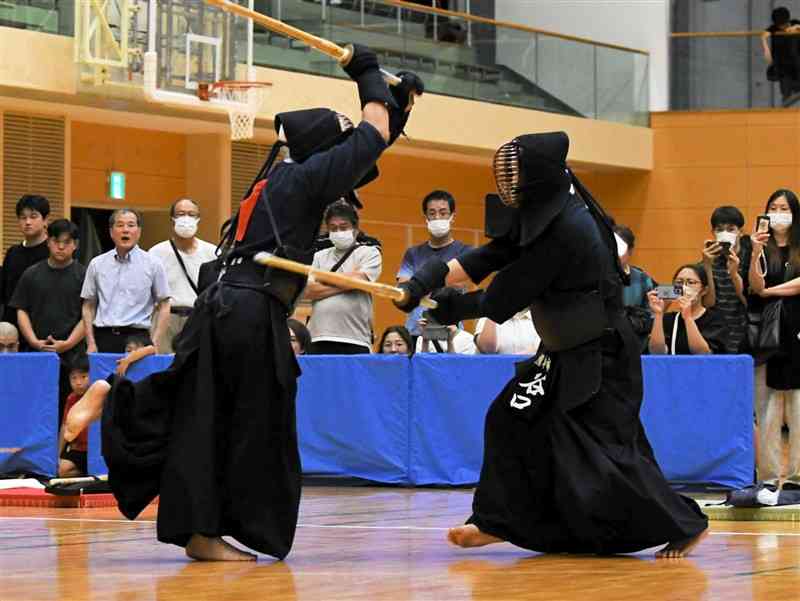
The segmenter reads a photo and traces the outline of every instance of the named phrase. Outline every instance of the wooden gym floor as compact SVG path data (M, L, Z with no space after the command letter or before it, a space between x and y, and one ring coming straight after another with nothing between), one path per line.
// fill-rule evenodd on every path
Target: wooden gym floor
M800 596L800 522L711 522L711 534L690 559L654 561L652 551L612 558L536 555L506 544L470 550L455 549L444 542L446 527L460 523L469 513L472 491L377 488L305 487L300 522L293 551L284 563L263 556L257 563L200 563L188 561L179 548L155 542L155 509L149 509L135 522L128 522L113 509L46 509L0 508L0 601L82 600L148 601L209 600L243 601L424 600L586 600L709 600L796 601Z

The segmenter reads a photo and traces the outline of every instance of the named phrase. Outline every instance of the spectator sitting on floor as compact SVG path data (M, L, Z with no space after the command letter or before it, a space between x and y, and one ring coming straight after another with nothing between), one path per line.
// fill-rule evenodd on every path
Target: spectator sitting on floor
M132 364L143 358L158 353L157 348L152 341L147 333L133 335L128 337L125 342L125 356L117 361L117 366L116 373L121 376L125 375Z
M429 322L427 318L423 317L418 322L418 327L421 333L420 337L416 341L415 352L444 353L470 355L476 354L477 350L473 336L458 326L456 325L438 325L429 326ZM440 329L445 328L447 332L447 340L440 340L433 337L432 329Z
M752 244L749 236L743 235L741 230L744 226L744 215L734 206L722 206L714 210L711 216L711 227L713 239L704 241L703 262L707 274L711 273L707 290L702 300L704 306L713 307L724 317L728 327L728 334L725 344L725 352L732 354L742 352L745 339L747 323L747 293Z
M708 285L708 277L703 267L695 264L688 264L679 268L673 277L673 286L682 288L684 294L674 302L679 311L665 314L666 302L659 298L656 290L649 292L648 297L654 320L648 345L650 354L670 354L675 355L698 354L715 354L724 352L724 345L727 334L727 325L723 316L712 308L705 308L702 303L702 298Z
M49 256L47 241L47 220L50 210L49 202L45 197L36 195L23 195L16 204L16 214L21 232L24 238L21 243L10 247L6 253L0 286L3 295L0 299L0 304L4 306L4 312L0 319L17 326L17 312L10 303L19 281L23 274L28 268ZM28 350L24 340L22 340L22 351Z
M92 259L88 267L81 296L84 300L82 310L86 334L88 352L122 353L124 349L126 337L133 335L152 332L151 337L158 344L169 322L170 293L165 269L159 260L137 246L141 235L141 217L134 209L117 209L111 215L109 222L110 233L115 248Z
M415 350L411 335L405 327L400 325L387 327L383 333L379 342L377 352L383 354L399 354L409 356L413 356Z
M308 351L311 343L311 339L309 331L303 323L296 319L291 318L287 320L291 346L295 356L306 354Z
M484 317L479 320L475 329L475 342L478 351L483 354L535 355L538 350L541 340L535 328L529 309L525 309L501 324L497 324L489 318Z
M0 322L0 353L17 353L19 349L19 336L17 328L12 324L8 322Z
M371 295L363 291L348 289L310 280L303 295L312 302L312 311L308 326L312 341L311 354L355 354L370 353L372 344L373 301ZM341 200L330 205L325 213L324 222L334 247L316 252L311 266L320 270L338 272L348 276L374 282L380 276L382 265L381 251L376 247L359 245L356 241L359 219L355 208L348 202Z
M66 398L62 419L62 427L59 433L59 455L58 476L62 478L79 477L87 474L88 430L83 430L71 443L66 443L63 434L63 422L71 408L83 397L89 386L89 360L85 355L75 357L68 369L71 392Z
M446 263L450 260L458 257L464 252L472 247L453 238L451 228L455 219L456 203L454 198L449 192L442 190L434 190L424 197L422 204L422 212L427 224L430 239L421 244L408 248L404 253L401 265L396 277L398 282L408 281L430 258L436 257ZM418 323L422 315L423 307L418 307L408 314L405 326L415 339L420 335Z
M201 265L216 258L216 246L196 237L198 224L200 220L200 206L192 199L181 199L172 204L170 212L174 234L171 239L160 242L152 247L149 253L160 260L166 272L170 294L170 317L161 339L157 341L160 352L166 354L173 353L173 340L182 330L188 319L198 295L198 280Z

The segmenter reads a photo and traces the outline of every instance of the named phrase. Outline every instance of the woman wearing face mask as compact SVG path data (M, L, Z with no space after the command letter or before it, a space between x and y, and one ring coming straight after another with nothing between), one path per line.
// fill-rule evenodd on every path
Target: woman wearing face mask
M767 360L765 371L767 393L756 398L756 415L758 427L758 453L757 462L759 479L775 485L781 477L782 453L781 430L784 420L789 427L790 446L785 488L800 487L800 341L797 336L800 331L800 228L796 225L800 217L800 204L793 191L782 189L772 193L767 203L766 212L770 220L769 232L753 233L753 254L749 278L752 292L760 297L752 300L754 305L765 304L779 298L783 300L780 337L781 351Z
M713 309L708 309L703 306L702 299L708 285L707 274L701 265L689 264L679 268L673 277L673 285L683 289L683 295L674 302L678 312L665 313L667 303L659 298L655 290L648 293L649 304L654 316L654 320L648 345L650 354L715 354L723 351L727 327L724 318Z

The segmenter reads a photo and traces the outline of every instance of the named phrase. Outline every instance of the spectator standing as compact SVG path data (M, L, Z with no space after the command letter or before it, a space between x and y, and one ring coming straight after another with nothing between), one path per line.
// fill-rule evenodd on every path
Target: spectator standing
M55 352L68 364L76 354L84 354L84 328L81 316L81 291L87 269L73 258L78 245L78 227L68 219L58 219L47 227L48 234L47 245L49 252L48 258L29 267L20 278L9 306L16 310L19 328L29 348L36 351Z
M773 193L767 202L766 211L770 219L769 233L757 233L752 234L753 249L749 278L751 289L766 302L782 299L780 340L781 352L767 360L766 367L767 396L756 399L756 417L758 428L758 453L757 462L759 479L775 485L781 477L782 453L782 426L785 419L789 429L789 453L785 488L800 488L800 338L800 242L800 202L791 190L781 189Z
M18 327L26 344L26 348L40 352L56 352L60 359L59 394L59 416L63 414L64 403L70 391L69 372L75 358L85 355L85 331L81 311L81 292L87 268L73 258L79 243L79 231L77 226L69 220L59 218L47 227L49 257L27 268L18 283L9 305L17 311Z
M535 355L538 350L541 340L535 328L529 308L516 314L502 324L498 324L488 318L484 317L479 320L475 329L475 341L478 352L485 354Z
M20 229L24 239L21 243L10 247L6 254L0 285L3 296L0 302L4 307L2 320L17 325L16 309L9 306L18 282L27 268L47 258L49 254L47 243L47 220L50 210L49 202L45 197L36 195L24 195L17 201L16 212Z
M794 103L800 96L800 54L798 47L800 40L797 36L784 34L800 32L800 21L791 18L790 11L785 7L777 7L772 12L771 18L772 23L762 35L762 48L765 59L769 65L767 76L770 81L778 81L784 106L788 106Z
M346 289L331 285L310 281L305 289L305 298L312 300L312 311L308 326L311 337L311 354L353 354L370 353L373 340L372 322L373 318L373 303L371 295L363 291ZM382 267L382 257L379 249L374 246L359 245L356 241L359 220L355 208L347 202L340 200L330 205L326 211L324 219L333 247L315 252L312 266L320 270L340 272L351 277L359 278L369 281L375 281L379 278Z
M16 353L19 349L19 337L17 327L8 322L0 322L0 353Z
M653 290L647 294L654 319L649 344L650 354L715 354L724 352L724 343L727 333L727 325L724 318L714 310L704 307L701 300L708 285L708 277L702 265L688 264L679 268L673 277L673 286L682 287L683 295L675 301L679 311L665 314L666 302L658 298L657 291Z
M707 274L711 274L708 288L703 298L704 307L713 307L724 317L728 327L728 334L725 344L725 353L736 354L744 351L747 322L747 286L752 244L749 236L741 234L744 223L744 215L734 206L722 206L714 210L711 216L711 228L714 239L704 241L703 261Z
M89 359L84 354L74 360L68 372L68 377L71 391L66 400L62 414L62 425L59 435L59 460L58 473L59 477L79 477L88 473L87 461L88 441L88 430L84 429L74 440L68 443L63 438L63 422L71 408L83 397L89 386Z
M617 225L614 229L615 233L627 244L627 251L619 258L625 272L630 276L630 281L623 289L623 304L627 307L638 307L649 311L649 305L647 293L656 287L656 281L641 268L632 265L631 261L635 246L635 235L631 229L623 225Z
M205 262L213 261L216 257L216 246L200 239L196 236L200 215L200 206L192 199L180 199L171 205L170 212L174 234L170 239L154 245L149 252L160 260L166 272L170 295L170 317L161 339L157 341L160 353L173 353L173 340L182 330L192 310L198 294L198 283L200 267Z
M434 190L425 197L422 202L422 211L427 223L427 227L429 234L429 240L422 244L408 248L405 252L397 277L398 282L408 281L430 258L435 257L446 263L450 260L458 257L464 252L472 247L454 239L451 233L451 227L455 219L456 203L454 198L449 192L442 190ZM413 337L417 337L421 334L418 323L422 316L423 308L419 307L407 315L406 327Z
M400 325L387 327L380 339L377 352L381 354L399 354L409 356L413 356L415 350L412 341L411 335L405 327Z
M127 336L145 333L152 329L151 338L157 341L161 339L169 321L169 290L165 270L160 261L139 247L138 243L141 233L141 222L139 214L131 209L118 209L113 212L109 220L110 234L116 248L94 258L89 265L81 294L84 300L82 310L86 334L88 352L123 353Z
M305 354L309 351L311 343L311 339L309 331L303 323L296 319L291 318L287 320L290 342L294 354L297 356Z

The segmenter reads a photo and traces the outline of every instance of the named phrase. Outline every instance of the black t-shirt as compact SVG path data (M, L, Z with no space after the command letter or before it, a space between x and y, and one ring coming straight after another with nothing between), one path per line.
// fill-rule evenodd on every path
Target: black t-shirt
M81 318L82 299L80 295L86 271L85 267L77 261L73 261L69 266L62 269L55 269L46 261L41 261L25 271L18 283L9 305L15 310L21 309L27 312L37 338L46 339L50 334L57 340L66 340Z
M721 313L713 309L707 309L695 322L700 332L714 355L725 353L725 346L728 330L726 319ZM685 322L681 316L677 330L677 337L675 355L687 355L692 354L689 345ZM664 314L663 325L666 345L670 353L672 348L672 336L675 320L680 313L673 312Z
M800 39L795 36L783 35L771 35L770 39L772 55L774 64L779 65L790 65L798 58L797 43ZM765 30L771 34L777 33L781 31L777 26L772 25ZM792 19L789 24L792 25L800 25L800 20Z
M16 310L9 305L18 282L27 268L49 257L49 253L46 240L38 245L28 247L20 244L10 247L7 252L2 273L2 282L0 286L2 293L0 304L4 305L4 311L3 320L17 325Z

